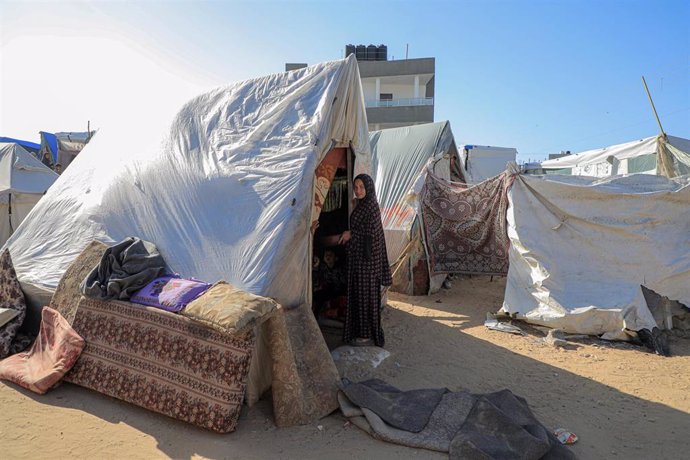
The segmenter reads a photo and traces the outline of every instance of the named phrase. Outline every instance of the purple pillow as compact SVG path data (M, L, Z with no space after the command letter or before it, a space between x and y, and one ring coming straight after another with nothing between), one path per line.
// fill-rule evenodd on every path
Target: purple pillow
M130 299L131 302L159 308L173 312L178 312L184 308L187 304L208 290L211 285L203 282L191 279L184 279L174 275L168 275L157 278L133 295Z

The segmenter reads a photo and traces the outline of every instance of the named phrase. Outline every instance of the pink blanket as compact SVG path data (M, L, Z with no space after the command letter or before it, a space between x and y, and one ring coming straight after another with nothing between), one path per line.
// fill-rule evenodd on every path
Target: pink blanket
M8 380L37 393L43 394L60 381L65 374L73 367L80 355L85 345L84 340L75 332L64 318L55 310L49 307L43 307L42 318L39 335L30 349L26 352L16 354L0 362L0 379Z

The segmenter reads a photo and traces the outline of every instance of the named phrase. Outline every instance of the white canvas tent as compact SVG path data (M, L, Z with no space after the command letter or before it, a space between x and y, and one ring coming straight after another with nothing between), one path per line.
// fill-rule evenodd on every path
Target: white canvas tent
M355 57L234 84L201 95L186 104L176 116L164 141L149 150L124 149L114 133L103 131L89 143L8 244L21 284L53 290L67 267L93 238L110 244L133 234L156 244L172 269L184 275L212 282L222 278L252 293L273 297L286 307L307 303L311 266L309 229L314 191L314 169L333 146L352 147L357 167L368 171L370 161L367 122Z
M34 296L54 290L67 267L93 239L112 244L132 235L155 243L172 270L184 276L212 282L222 279L252 293L274 298L287 309L311 312L311 223L315 218L315 170L327 153L334 147L348 147L355 173L370 171L370 151L366 115L357 62L353 55L346 59L228 85L198 96L181 108L161 142L150 149L123 145L118 134L102 128L35 208L8 243L19 280L26 293ZM271 366L264 339L258 339L249 379L248 398L257 398L271 383ZM331 358L322 337L312 356L323 350L323 367ZM318 331L313 314L302 316ZM293 381L288 388L307 388ZM338 375L332 360L333 375Z
M657 174L673 177L690 173L690 140L669 135L665 140L663 136L654 136L639 140L587 151L542 162L540 167L548 174L578 175L596 177L607 177L618 175L639 173L646 174ZM672 173L664 172L657 160L660 152L669 158L668 165Z
M414 225L417 218L415 202L417 194L421 188L428 167L437 176L446 180L451 180L451 169L459 165L459 156L449 121L434 123L417 125L371 132L370 139L372 154L372 168L386 239L389 262L403 264L397 274L394 286L397 290L411 294L425 294L438 289L446 276L442 275L430 279L427 272L427 280L419 280L428 287L426 292L414 292L413 266L426 263L423 246L420 241L421 233ZM414 247L407 247L416 237L417 241ZM402 254L403 260L398 260Z
M0 244L4 244L7 240L18 227L52 184L56 181L59 176L39 161L22 147L15 143L0 143Z
M658 176L635 175L597 181L591 178L560 176L531 176L519 175L509 193L508 234L511 241L509 269L503 311L534 323L562 329L567 332L600 335L613 339L624 339L627 332L654 328L656 324L643 295L641 285L669 298L690 306L690 220L687 213L690 208L690 187L688 177L673 179Z
M516 162L517 150L514 148L498 147L475 145L465 145L461 154L462 168L467 184L476 184L502 173L506 170L508 163Z

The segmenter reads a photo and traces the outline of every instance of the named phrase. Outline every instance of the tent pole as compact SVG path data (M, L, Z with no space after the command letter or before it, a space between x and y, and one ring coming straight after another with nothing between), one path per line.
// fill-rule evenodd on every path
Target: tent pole
M8 200L8 216L10 232L10 235L12 235L14 230L13 231L12 218L12 195L13 194L9 193Z
M645 78L642 75L642 80L652 108L660 129L662 135L666 138L666 134L664 131L662 126L657 112L651 95L648 88Z

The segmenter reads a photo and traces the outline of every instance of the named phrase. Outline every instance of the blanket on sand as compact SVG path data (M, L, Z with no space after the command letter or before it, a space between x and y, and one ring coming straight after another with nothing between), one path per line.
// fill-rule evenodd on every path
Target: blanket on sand
M448 452L451 459L564 459L574 459L575 455L559 442L551 432L540 423L532 413L524 399L507 390L486 394L474 394L467 392L452 392L448 390L422 390L402 391L378 379L355 383L344 380L338 397L342 413L353 423L377 439L413 447ZM408 423L415 414L425 423L419 432L410 431ZM407 406L403 416L399 414L402 402Z

